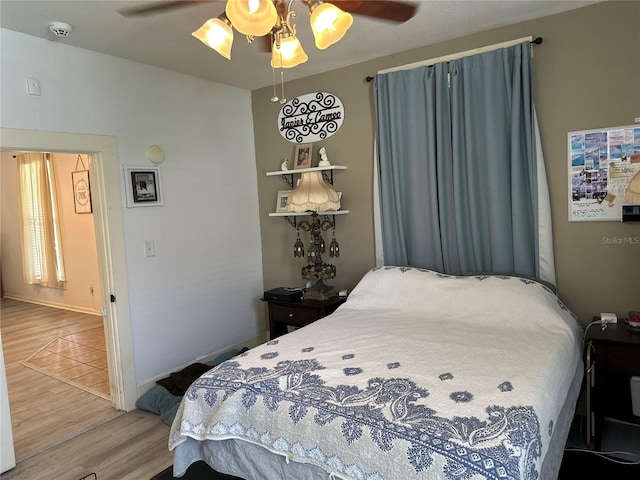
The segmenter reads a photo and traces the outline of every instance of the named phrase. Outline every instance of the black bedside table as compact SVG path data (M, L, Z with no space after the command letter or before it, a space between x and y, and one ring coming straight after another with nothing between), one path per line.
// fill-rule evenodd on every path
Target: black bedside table
M332 313L343 303L347 300L347 297L336 296L326 300L315 300L305 299L293 302L268 299L261 299L268 303L269 329L271 339L275 338L281 335L288 333L288 326L301 327L305 326Z
M616 323L609 323L603 332L601 325L592 325L587 332L585 340L587 362L585 363L587 388L587 441L590 446L591 439L591 414L593 414L593 437L596 450L600 450L605 416L618 419L632 423L640 424L640 417L632 415L632 410L629 377L640 375L640 332L630 330L623 319L618 319ZM594 369L592 386L590 369L592 365ZM594 317L594 321L599 321L600 317ZM593 402L589 401L593 396Z

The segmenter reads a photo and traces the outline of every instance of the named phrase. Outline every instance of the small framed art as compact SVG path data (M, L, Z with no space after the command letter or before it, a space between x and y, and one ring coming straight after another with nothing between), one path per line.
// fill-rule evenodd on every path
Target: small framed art
M127 207L152 206L158 206L163 205L159 168L149 167L124 167L127 202Z
M278 213L284 213L288 212L287 207L288 200L292 190L284 190L278 192L277 196L276 211Z
M295 148L294 157L294 169L310 168L312 166L311 164L313 149L313 144L297 144Z
M81 171L76 171L72 172L72 178L74 198L75 214L92 213L91 196L89 178L89 170L83 170Z

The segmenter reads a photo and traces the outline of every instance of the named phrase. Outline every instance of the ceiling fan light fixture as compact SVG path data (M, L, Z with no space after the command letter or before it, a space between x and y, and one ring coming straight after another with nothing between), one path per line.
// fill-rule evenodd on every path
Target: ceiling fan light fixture
M277 12L274 4L272 0L228 0L225 9L226 15L236 29L244 35L263 36L269 33L277 22Z
M223 14L214 19L210 19L191 35L196 38L209 47L213 49L227 59L231 60L231 49L233 41L233 32L230 21Z
M323 50L341 40L353 23L353 19L352 15L343 11L334 5L319 1L309 3L309 7L311 12L310 24L314 35L316 48Z
M303 49L298 39L292 35L287 36L280 36L279 42L277 41L273 43L272 50L272 57L271 64L272 68L292 68L307 61L308 57L306 53Z

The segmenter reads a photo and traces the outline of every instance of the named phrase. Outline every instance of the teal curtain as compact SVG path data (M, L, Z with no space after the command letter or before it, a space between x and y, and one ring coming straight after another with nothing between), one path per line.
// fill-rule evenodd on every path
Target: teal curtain
M532 88L530 43L526 43L431 66L377 75L374 83L383 252L385 264L418 266L452 274L475 272L509 272L537 276L538 265L537 173Z

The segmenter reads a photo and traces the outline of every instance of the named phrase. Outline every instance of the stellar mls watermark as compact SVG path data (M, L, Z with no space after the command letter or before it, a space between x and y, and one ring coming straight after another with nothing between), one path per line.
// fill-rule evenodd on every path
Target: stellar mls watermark
M615 236L611 237L602 237L602 245L640 245L640 236L630 236L622 237Z

